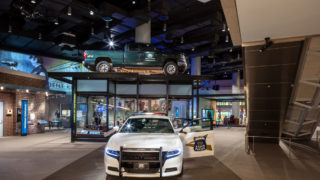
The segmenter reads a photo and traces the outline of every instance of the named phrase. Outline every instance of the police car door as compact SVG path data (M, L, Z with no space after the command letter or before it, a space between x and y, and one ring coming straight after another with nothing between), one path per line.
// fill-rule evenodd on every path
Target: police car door
M173 122L174 127L176 132L179 133L180 138L183 143L184 146L183 153L184 158L190 158L206 156L213 156L214 154L214 134L213 130L210 130L210 121L203 119L192 120L180 119L175 119Z

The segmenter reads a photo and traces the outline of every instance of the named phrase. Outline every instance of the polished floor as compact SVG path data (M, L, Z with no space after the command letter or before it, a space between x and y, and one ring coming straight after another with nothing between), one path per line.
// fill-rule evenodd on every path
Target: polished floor
M245 128L229 128L222 127L215 130L215 157L206 157L186 160L184 173L182 177L162 178L163 179L193 179L197 180L216 179L235 179L264 180L275 179L298 180L302 179L306 180L320 179L320 156L316 153L292 147L292 150L284 143L277 144L255 143L255 153L247 154L245 150ZM122 179L115 177L109 178L104 174L103 153L104 143L89 143L83 142L69 143L69 132L58 132L44 135L34 135L26 137L18 137L0 138L0 179L66 179L74 180L95 179Z

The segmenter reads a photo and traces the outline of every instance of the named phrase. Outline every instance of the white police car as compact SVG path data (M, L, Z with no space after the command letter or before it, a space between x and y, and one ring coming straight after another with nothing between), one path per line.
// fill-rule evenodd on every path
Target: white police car
M163 177L179 175L183 172L183 157L194 157L206 155L213 155L213 130L203 134L204 131L191 132L195 128L178 129L174 129L172 124L168 117L152 114L146 115L131 116L118 131L118 132L110 138L105 148L104 160L106 173L107 175L133 177ZM198 137L199 133L204 135ZM208 140L212 142L208 143Z

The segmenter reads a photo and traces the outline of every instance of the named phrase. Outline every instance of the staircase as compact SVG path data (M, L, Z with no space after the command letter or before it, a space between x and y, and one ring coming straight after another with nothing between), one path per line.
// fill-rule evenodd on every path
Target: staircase
M302 52L302 56L300 60L299 65L297 72L296 78L288 108L286 112L285 118L282 125L282 135L296 138L307 139L311 138L320 120L320 36L307 39L304 45Z

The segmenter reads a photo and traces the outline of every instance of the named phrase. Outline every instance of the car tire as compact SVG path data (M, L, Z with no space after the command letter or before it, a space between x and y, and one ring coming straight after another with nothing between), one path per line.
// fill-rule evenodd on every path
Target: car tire
M164 67L163 70L165 75L171 76L179 74L178 73L178 67L176 63L172 61L168 62L167 62Z
M106 61L101 61L97 63L96 66L96 71L99 72L109 72L113 69L112 68L111 64Z

